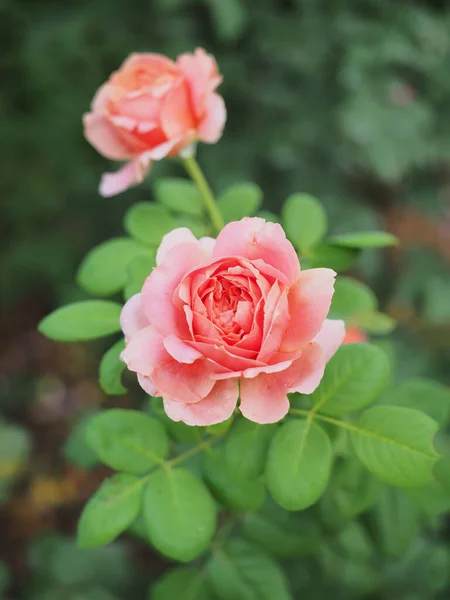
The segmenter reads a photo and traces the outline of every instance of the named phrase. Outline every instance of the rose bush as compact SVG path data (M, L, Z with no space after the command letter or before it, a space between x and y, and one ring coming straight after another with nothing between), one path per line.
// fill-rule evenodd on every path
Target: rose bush
M196 239L187 228L178 228L164 237L157 255L157 266L146 280L141 293L132 297L122 309L121 323L127 342L121 357L130 370L137 373L140 385L150 394L163 397L166 413L171 419L191 425L210 425L230 418L240 395L240 410L245 417L259 423L270 423L282 419L289 410L288 392L312 393L320 382L327 362L342 342L345 333L343 321L326 319L332 298L335 272L327 267L301 271L298 257L280 225L257 218L244 218L225 227L215 240L211 238Z
M151 53L133 53L98 91L93 100L90 112L84 115L83 119L86 139L102 154L111 160L130 161L117 172L104 174L100 186L100 193L105 196L112 196L143 180L149 169L152 161L175 155L195 141L214 143L220 138L226 118L226 111L223 99L214 91L222 80L214 59L201 49L197 49L194 54L182 54L175 62L164 56Z

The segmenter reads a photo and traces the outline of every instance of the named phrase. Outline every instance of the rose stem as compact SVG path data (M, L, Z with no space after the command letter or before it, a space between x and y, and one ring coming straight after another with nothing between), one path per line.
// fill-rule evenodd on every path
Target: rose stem
M197 186L202 196L212 224L218 234L225 225L222 215L215 201L213 194L209 185L205 178L201 169L194 157L189 157L180 159L189 175Z

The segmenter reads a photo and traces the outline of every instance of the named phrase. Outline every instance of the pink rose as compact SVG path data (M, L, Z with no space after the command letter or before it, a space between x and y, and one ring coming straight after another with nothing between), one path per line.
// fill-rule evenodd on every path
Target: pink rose
M342 345L355 343L366 342L368 341L366 334L356 327L352 326L354 327L349 327L346 331L345 336L342 342Z
M288 392L312 393L320 382L327 362L341 344L345 333L343 322L326 319L334 289L335 271L324 268L301 271L298 257L280 225L257 218L245 218L225 226L216 240L209 238L196 239L187 228L176 229L164 237L157 255L157 266L146 280L141 293L131 297L122 310L121 323L127 343L121 357L130 369L137 373L140 385L148 394L162 396L166 413L171 419L193 425L211 425L230 418L240 395L240 410L246 418L259 423L271 423L282 419L289 410Z
M199 47L194 54L182 54L175 62L164 56L150 53L132 54L98 91L93 100L90 113L85 114L83 119L86 139L105 157L113 160L130 161L117 172L103 175L99 192L104 196L112 196L143 180L149 169L152 161L175 155L191 143L199 140L208 143L214 143L220 138L226 118L226 112L223 100L215 91L222 79L213 58Z

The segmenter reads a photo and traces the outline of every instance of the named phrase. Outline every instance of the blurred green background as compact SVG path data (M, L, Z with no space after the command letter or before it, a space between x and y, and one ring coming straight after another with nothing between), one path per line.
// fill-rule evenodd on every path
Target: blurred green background
M118 545L97 553L98 569L72 546L72 536L78 511L102 478L101 471L88 472L89 454L73 433L78 417L105 400L95 381L100 347L50 343L34 331L38 321L54 307L80 295L73 280L79 262L91 246L121 232L121 217L133 202L152 198L151 179L164 174L182 174L175 160L158 164L146 183L112 199L101 198L96 191L101 174L112 167L83 140L81 119L98 87L131 51L156 51L172 57L201 45L215 56L225 79L220 90L227 104L228 122L220 144L200 147L198 157L214 189L219 192L231 183L252 179L265 190L265 208L277 212L286 196L298 190L316 195L327 207L332 233L384 228L398 235L403 243L397 251L366 251L353 274L375 287L383 309L400 322L389 346L401 375L428 375L447 383L450 366L450 118L450 3L441 1L343 0L136 0L126 3L103 0L1 0L0 5L0 33L2 41L2 89L0 100L1 259L0 418L5 419L0 432L1 557L9 567L0 569L0 592L11 581L7 598L83 599L144 598L146 584L164 563L141 548ZM101 573L117 572L118 582L111 584ZM132 573L139 567L143 582ZM85 591L77 597L80 581Z

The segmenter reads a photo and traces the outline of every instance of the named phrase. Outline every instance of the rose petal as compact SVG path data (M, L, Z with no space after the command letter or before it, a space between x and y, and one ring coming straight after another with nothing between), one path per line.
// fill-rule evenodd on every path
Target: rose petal
M138 382L139 384L144 391L148 394L152 396L154 396L158 395L157 390L153 383L149 377L139 375L137 376Z
M84 134L89 143L100 153L107 158L114 160L126 160L132 158L135 154L136 149L125 141L120 132L106 117L101 114L93 113L88 113L83 116Z
M163 236L161 243L157 251L156 260L156 264L159 265L166 258L169 251L176 246L183 243L198 243L197 239L189 229L185 227L175 229Z
M149 378L160 394L176 401L188 403L200 401L208 395L214 385L215 381L209 377L210 369L207 363L200 359L191 364L179 363L168 353L163 344L164 338L154 328L150 326L140 332L130 340L121 356L122 360L126 363L129 370L136 372L140 375Z
M178 57L176 62L180 70L184 75L189 86L192 103L196 115L200 120L204 116L206 109L206 100L211 93L215 90L220 83L222 79L218 72L217 64L212 56L208 55L202 48L197 48L194 54L184 54Z
M322 349L325 358L325 362L328 362L335 353L344 340L345 334L345 323L341 320L334 320L326 319L319 332L315 337L313 341L320 345Z
M110 197L118 194L137 184L142 182L149 169L149 162L145 169L138 160L134 160L124 165L124 166L114 173L105 173L102 177L99 188L99 193L104 197Z
M164 340L164 346L168 353L178 362L183 363L192 364L196 360L202 357L202 354L197 350L188 344L182 341L174 335L168 335Z
M182 81L167 94L164 100L160 116L162 128L168 139L179 138L183 138L189 131L194 130L195 126L190 106L189 94L186 83Z
M226 110L225 103L222 97L215 93L208 96L205 101L205 108L206 112L204 117L198 128L198 136L200 140L206 143L215 143L218 141L222 134L226 120Z
M334 282L336 274L333 270L325 268L317 268L301 272L297 282L290 288L288 298L290 321L280 347L281 351L293 351L300 348L312 340L318 333L328 313L334 291Z
M210 259L199 243L183 243L173 247L164 254L164 260L154 269L145 282L142 290L144 311L149 321L157 330L166 335L174 333L185 339L189 336L189 331L184 312L174 306L172 298L175 290L189 270L201 264L207 263Z
M219 234L217 238L213 253L214 259L229 256L237 256L247 258L253 261L261 258L266 264L273 267L282 273L290 284L294 283L300 275L300 267L297 255L292 245L287 239L283 230L278 223L266 222L263 218L245 217L240 221L228 223Z
M240 389L240 394L241 402L239 408L242 414L249 420L262 424L274 423L285 417L289 410L290 405L284 388L280 388L276 376L264 374L260 374L255 378L241 380Z
M180 402L176 402L168 398L164 398L164 407L167 415L174 421L182 421L188 425L195 426L204 426L211 425L222 422L230 418L236 405L239 393L238 384L238 380L230 380L217 382L208 396L199 402L192 404L185 404Z
M141 330L149 326L149 323L145 315L142 307L141 294L137 293L126 302L122 309L120 317L120 324L126 339L128 339L135 335Z

